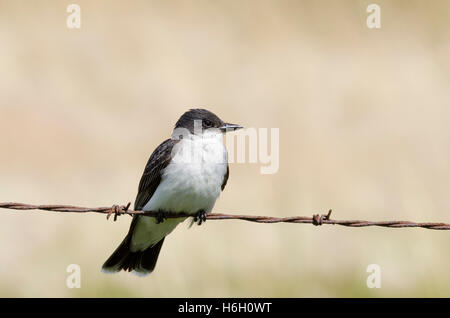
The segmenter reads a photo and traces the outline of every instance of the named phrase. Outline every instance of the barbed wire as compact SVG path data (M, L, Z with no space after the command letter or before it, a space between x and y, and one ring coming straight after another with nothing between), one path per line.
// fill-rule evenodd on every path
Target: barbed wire
M330 218L332 210L329 210L327 214L315 214L311 217L302 216L282 217L259 216L249 215L234 215L218 213L211 213L206 215L206 220L241 220L259 223L294 223L320 225L324 224L331 225L337 225L349 227L366 227L373 226L393 228L421 228L435 230L450 230L450 224L445 223L425 222L420 223L408 221L380 221L376 222L372 221L356 220L335 220ZM39 210L55 212L82 213L90 213L88 212L107 214L107 219L114 214L114 222L119 215L127 214L131 216L136 215L142 215L154 217L159 217L161 212L145 211L137 211L129 210L130 204L124 205L114 205L110 207L104 207L90 208L67 205L35 205L19 203L5 202L7 203L0 203L0 208L4 209L23 210ZM195 217L191 214L181 213L164 213L164 218L191 217Z

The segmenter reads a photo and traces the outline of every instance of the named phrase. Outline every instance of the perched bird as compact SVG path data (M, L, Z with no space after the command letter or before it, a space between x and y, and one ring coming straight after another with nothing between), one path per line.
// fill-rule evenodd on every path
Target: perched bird
M213 113L205 109L191 109L183 114L176 123L171 138L166 140L155 149L149 159L140 182L134 208L138 210L159 212L157 217L149 216L134 216L127 235L119 246L107 260L102 267L102 271L106 272L131 271L139 275L145 275L150 273L154 270L160 250L165 238L179 223L184 221L188 217L164 218L165 213L183 213L192 215L199 225L206 220L206 214L212 210L217 198L225 187L229 176L228 155L222 139L224 133L242 128L240 125L225 123Z

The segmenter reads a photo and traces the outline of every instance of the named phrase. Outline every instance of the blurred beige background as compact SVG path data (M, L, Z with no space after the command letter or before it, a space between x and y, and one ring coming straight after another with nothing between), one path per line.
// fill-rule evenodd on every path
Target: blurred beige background
M106 206L134 201L143 167L154 148L170 135L173 124L190 107L206 107L228 121L251 127L280 128L280 170L274 175L260 175L258 164L232 164L229 183L216 205L215 212L281 216L308 215L334 209L334 218L347 219L435 221L450 222L450 61L450 1L376 1L381 7L382 29L367 29L366 22L368 1L94 1L76 1L81 7L81 30L66 28L66 6L74 1L0 1L0 6L0 202L8 201L89 206ZM155 272L145 279L126 273L105 276L99 269L127 232L131 218L123 216L115 223L98 214L65 214L2 210L0 216L0 296L67 297L135 296L142 297L307 297L450 296L450 233L417 229L352 228L284 224L268 225L234 221L210 221L200 227L179 226L165 241ZM81 289L66 288L67 265L80 264L82 273ZM368 264L380 264L382 284L380 290L366 287Z

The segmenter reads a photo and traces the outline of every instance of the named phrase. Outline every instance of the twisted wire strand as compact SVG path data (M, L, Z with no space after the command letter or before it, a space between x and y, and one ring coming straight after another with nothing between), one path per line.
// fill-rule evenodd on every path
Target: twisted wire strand
M273 223L294 223L320 225L324 224L329 225L337 225L349 227L365 227L374 226L392 228L421 228L433 230L450 230L450 224L438 222L422 222L422 223L407 221L380 221L376 222L372 221L356 220L335 220L330 218L331 214L331 209L327 214L320 215L316 214L311 217L303 216L281 217L260 216L250 215L234 215L218 213L211 213L206 215L206 220L242 220L251 222L272 224ZM126 205L114 205L111 207L100 207L94 208L80 207L68 205L35 205L19 203L6 202L0 204L0 208L18 210L41 210L54 212L85 213L90 213L88 212L107 214L107 218L114 214L114 222L119 215L126 214L131 215L143 215L157 217L160 212L156 211L137 211L129 210L130 202ZM164 213L164 217L168 218L183 217L193 217L193 214L179 213Z

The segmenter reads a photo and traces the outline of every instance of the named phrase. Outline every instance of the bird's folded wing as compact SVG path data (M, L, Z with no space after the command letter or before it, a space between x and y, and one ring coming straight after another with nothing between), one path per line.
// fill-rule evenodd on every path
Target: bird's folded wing
M156 148L149 159L140 182L137 197L136 197L134 209L136 210L140 210L146 205L153 195L161 181L161 173L163 169L167 167L171 160L171 156L172 150L174 146L179 140L167 139Z

